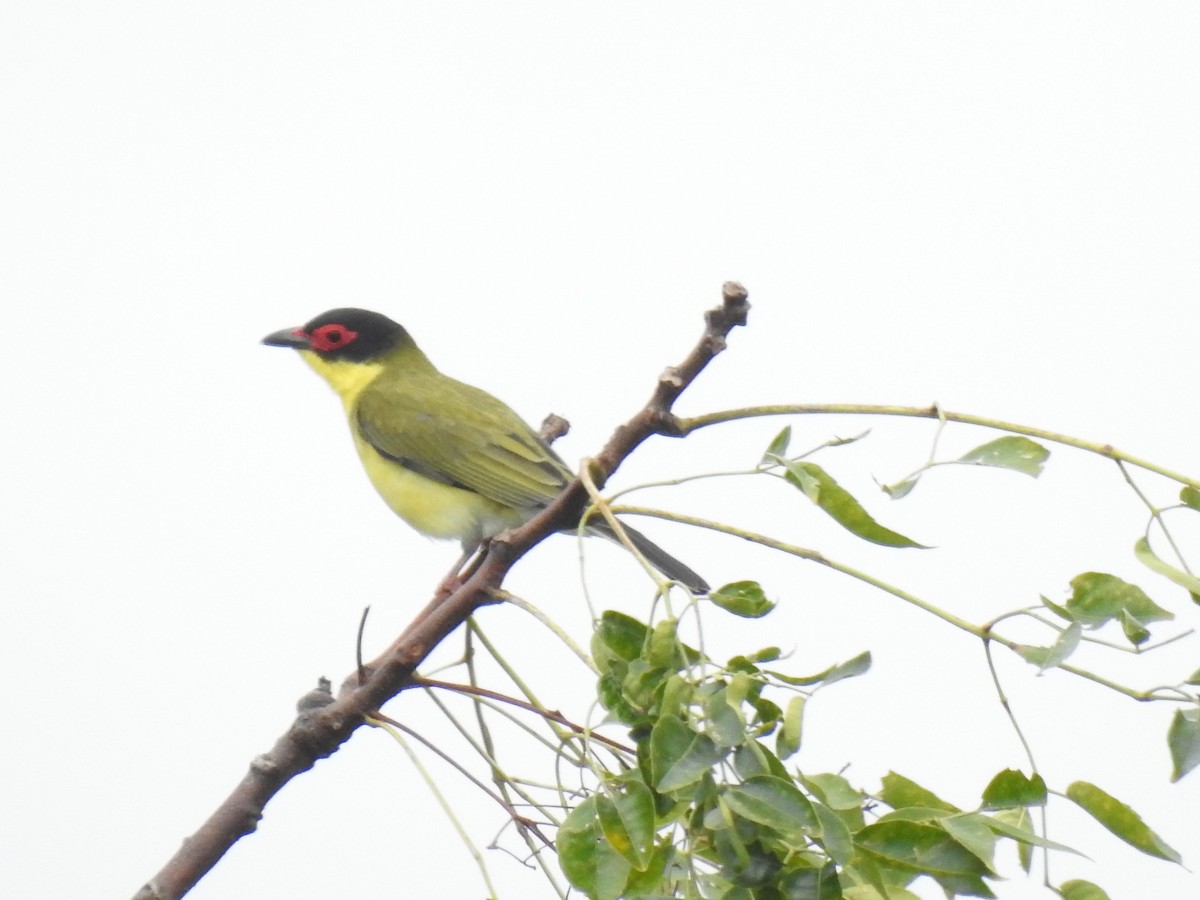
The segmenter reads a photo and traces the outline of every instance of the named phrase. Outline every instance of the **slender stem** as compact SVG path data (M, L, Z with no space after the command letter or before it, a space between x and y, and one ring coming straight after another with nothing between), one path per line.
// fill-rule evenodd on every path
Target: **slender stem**
M992 641L990 637L985 637L983 643L987 664L995 689L999 701L1013 728L1023 748L1031 769L1031 773L1036 773L1038 769L1032 749L1016 717L999 677L992 651ZM990 633L999 622L1006 618L1021 615L1023 611L1017 611L998 618L986 624L985 628Z
M1126 482L1150 512L1151 522L1157 522L1165 538L1179 562L1182 569L1189 574L1193 573L1162 517L1161 510L1150 501L1133 479L1126 466L1120 459L1116 463ZM1146 535L1147 543L1150 537L1150 528L1148 525Z
M446 689L453 692L476 697L486 697L500 703L512 705L536 714L543 718L563 726L580 735L586 734L590 738L598 741L616 750L633 755L633 749L570 721L561 712L548 710L530 703L484 688L473 685L458 684L416 677L413 683L425 687Z
M824 566L863 582L894 596L979 639L1000 644L1015 652L1023 644L991 632L989 626L978 626L893 585L825 556L818 551L786 543L764 535L740 529L715 521L680 515L657 509L621 505L613 508L614 514L639 515L684 523L741 538ZM1156 690L1140 691L1124 686L1091 672L1061 662L1055 667L1138 701L1161 700L1182 701L1180 697L1165 695Z
M866 404L790 404L740 408L716 412L678 420L679 435L684 436L700 428L731 421L764 416L822 414L855 415L883 415L934 419L981 426L1023 435L1077 448L1138 467L1200 490L1200 481L1143 459L1120 451L1108 444L1084 440L1044 429L969 414L946 411L935 405L930 407L913 407Z
M702 518L679 515L652 508L621 505L613 508L613 513L627 515L638 515L675 521L723 533L772 548L824 566L847 575L892 595L980 639L986 636L981 628L912 594L859 570L831 559L818 551L786 543L771 537Z
M564 629L546 615L544 611L529 602L505 590L497 589L491 592L495 598L512 605L530 615L552 632L561 641L594 673L599 675L600 671L592 659Z
M491 898L498 897L483 856L477 848L453 810L448 801L401 733L403 732L418 740L454 766L454 761L441 752L418 734L397 722L371 717L368 722L388 731L409 757L411 763L423 779L477 865ZM510 816L515 816L515 811L459 766L460 773L472 780L482 789L503 805Z
M519 796L530 806L539 810L555 825L559 824L541 803L519 786L519 780L504 773L498 761L489 755L484 747L432 689L427 689L426 693L429 698L476 754L491 767L500 770L511 790ZM490 705L489 701L481 699L475 702L486 705L499 715L503 716L554 754L557 748L522 722L508 710L498 705ZM562 754L556 753L556 758L561 758Z

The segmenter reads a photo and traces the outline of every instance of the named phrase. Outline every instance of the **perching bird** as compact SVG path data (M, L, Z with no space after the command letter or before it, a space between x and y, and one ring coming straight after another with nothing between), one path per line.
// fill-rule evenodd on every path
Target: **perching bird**
M484 542L508 528L524 523L546 506L574 476L564 462L512 409L485 391L450 378L437 370L401 325L378 313L345 307L325 312L301 327L276 332L263 339L263 344L293 348L341 397L361 461L374 487L394 512L422 534L437 538L453 538L461 541L465 559ZM707 593L710 587L697 574L627 525L624 533L653 567L697 593ZM588 532L614 537L606 522L599 518L588 524Z

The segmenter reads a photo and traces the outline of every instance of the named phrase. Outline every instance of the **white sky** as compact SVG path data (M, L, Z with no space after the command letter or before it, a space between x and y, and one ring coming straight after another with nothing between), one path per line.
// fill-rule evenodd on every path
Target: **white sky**
M358 612L373 603L368 653L399 631L455 556L394 520L359 472L334 397L296 359L257 340L335 305L376 307L405 323L443 370L492 390L533 421L555 410L575 425L559 449L574 462L645 401L655 376L689 348L726 278L750 288L752 320L683 402L684 413L771 402L927 403L1063 430L1196 474L1196 300L1200 292L1200 7L1183 3L534 4L80 3L11 1L0 6L0 276L4 301L4 588L0 664L10 695L0 777L0 896L62 898L131 896L286 727L293 703L322 673L338 681L351 669ZM1130 557L1145 514L1109 464L1062 449L1040 483L1001 472L939 470L900 504L872 490L921 462L928 423L796 420L798 448L874 426L873 439L822 458L886 523L942 549L903 553L859 545L791 493L743 482L647 495L652 502L772 532L871 570L975 621L1064 591L1071 576L1093 568L1136 580L1195 627L1195 608ZM876 669L814 700L798 764L874 787L889 766L969 807L992 771L1025 763L992 695L977 644L888 597L740 545L651 523L646 528L716 582L757 576L782 606L766 636L730 629L728 653L778 641L799 673L872 649ZM271 803L259 833L242 842L192 896L205 899L433 896L483 897L476 870L405 758L383 734L364 732ZM1004 657L1001 670L1052 786L1085 777L1132 802L1193 867L1200 861L1196 776L1171 786L1164 736L1169 715ZM1054 837L1080 843L1100 864L1057 858L1054 877L1090 876L1121 898L1194 896L1199 876L1146 858L1063 810ZM752 464L782 421L760 421L683 442L655 441L623 471L619 484ZM488 610L481 618L532 673L551 703L582 720L587 679L516 611ZM518 567L511 586L582 635L586 622L571 541L558 537ZM587 550L621 575L592 579L597 603L643 613L650 591L615 549ZM1135 687L1179 679L1197 667L1195 643L1152 658L1111 663ZM439 778L481 845L503 824L501 814L451 773ZM550 896L533 874L495 853L488 861L507 897ZM445 734L427 703L403 700L389 711L432 736ZM963 451L988 437L962 428L945 435L946 453ZM1051 896L1018 881L999 888L1004 899ZM1146 479L1164 504L1172 489Z

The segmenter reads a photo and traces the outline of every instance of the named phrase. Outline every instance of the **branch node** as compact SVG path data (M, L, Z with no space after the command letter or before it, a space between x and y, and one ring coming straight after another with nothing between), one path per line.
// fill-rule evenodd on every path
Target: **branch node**
M427 644L422 641L413 641L404 646L401 652L404 661L406 665L410 665L424 658L427 652Z
M308 692L297 701L296 709L300 715L321 708L334 702L329 679L321 677L316 688Z
M667 385L673 388L678 389L684 387L684 380L676 366L668 366L659 377L659 382Z
M705 340L712 355L716 355L722 352L727 348L728 344L727 340L723 334L707 334Z
M658 410L654 418L654 427L657 433L663 436L672 437L682 437L685 433L678 416L668 410Z
M545 417L539 430L539 435L547 444L551 444L559 438L565 436L570 430L570 422L566 419L553 413Z

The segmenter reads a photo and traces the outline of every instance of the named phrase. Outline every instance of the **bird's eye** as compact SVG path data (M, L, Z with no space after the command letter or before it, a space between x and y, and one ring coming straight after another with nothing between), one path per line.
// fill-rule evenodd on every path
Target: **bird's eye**
M320 352L327 352L335 350L348 344L358 337L358 333L351 330L340 324L332 323L315 328L310 336L311 347Z

